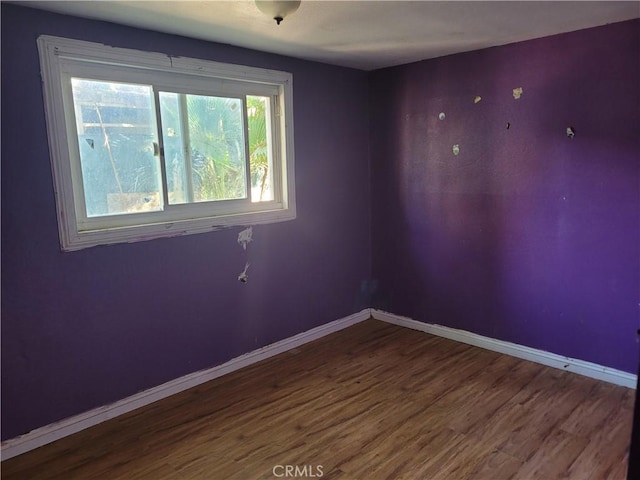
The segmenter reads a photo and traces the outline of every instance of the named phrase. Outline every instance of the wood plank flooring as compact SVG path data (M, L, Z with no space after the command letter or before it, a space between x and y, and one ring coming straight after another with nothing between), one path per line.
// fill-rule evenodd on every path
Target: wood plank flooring
M2 463L2 479L109 479L170 479L243 480L280 478L454 480L604 479L621 480L625 479L635 391L385 323L369 320L304 346L174 396Z

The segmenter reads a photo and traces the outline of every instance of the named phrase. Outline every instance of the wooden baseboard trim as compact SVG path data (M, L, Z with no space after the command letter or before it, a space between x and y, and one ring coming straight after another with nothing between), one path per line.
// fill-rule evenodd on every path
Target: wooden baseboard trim
M637 375L582 360L571 358L525 346L487 337L470 332L434 324L429 324L383 311L372 309L371 314L373 318L379 320L468 344L560 369L564 370L629 388L635 389L637 384Z
M34 430L18 437L1 442L1 460L8 459L55 441L157 401L274 356L371 318L371 309L365 309L357 313L315 328L248 353L212 368L192 373L115 402Z

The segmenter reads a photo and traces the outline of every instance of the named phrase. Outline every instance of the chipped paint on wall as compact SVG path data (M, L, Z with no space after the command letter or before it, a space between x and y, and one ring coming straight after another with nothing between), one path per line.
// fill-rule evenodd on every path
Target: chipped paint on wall
M248 279L248 275L247 272L250 265L248 262L247 262L244 269L238 276L238 280L242 283L247 283Z
M523 93L523 89L522 87L518 87L518 88L513 89L513 96L515 100L520 99Z
M238 237L238 242L243 248L245 251L247 248L247 244L252 241L252 235L253 231L251 226L239 232Z
M476 96L474 99L474 103L477 104L482 100L482 97L480 96Z
M247 251L247 245L254 239L252 238L253 232L253 227L249 227L239 232L237 241L242 247L244 251ZM246 253L247 259L244 269L238 276L238 280L242 283L247 283L248 279L247 271L250 264L248 260L248 252Z
M459 154L460 150L459 144L454 144L452 148L453 154L457 156Z

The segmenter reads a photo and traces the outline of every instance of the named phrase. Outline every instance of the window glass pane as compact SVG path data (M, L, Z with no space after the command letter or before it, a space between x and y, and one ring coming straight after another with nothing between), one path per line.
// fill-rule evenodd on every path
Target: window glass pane
M72 87L87 217L162 210L162 201L159 158L154 155L154 144L157 138L156 134L151 87L147 86L73 78Z
M168 185L170 193L169 200L171 204L246 198L246 161L243 110L243 103L241 99L159 92L160 101Z
M270 97L247 96L247 108L251 179L251 202L273 201L273 168L270 123Z

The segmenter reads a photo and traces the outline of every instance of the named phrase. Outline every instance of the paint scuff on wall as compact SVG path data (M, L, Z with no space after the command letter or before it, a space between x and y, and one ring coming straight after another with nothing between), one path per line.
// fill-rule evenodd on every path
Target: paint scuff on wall
M238 276L238 280L242 283L247 283L248 279L248 275L247 272L250 265L248 262L247 262L244 269Z
M249 227L239 232L238 237L238 244L240 244L243 248L245 251L247 248L247 244L252 241L252 237L253 231L252 227Z
M253 232L253 227L249 227L239 232L237 241L242 247L245 252L247 251L247 245L254 239L252 238ZM248 251L246 255L246 259L247 258L244 269L238 276L238 280L242 283L248 283L248 276L247 272L250 264L248 260Z

